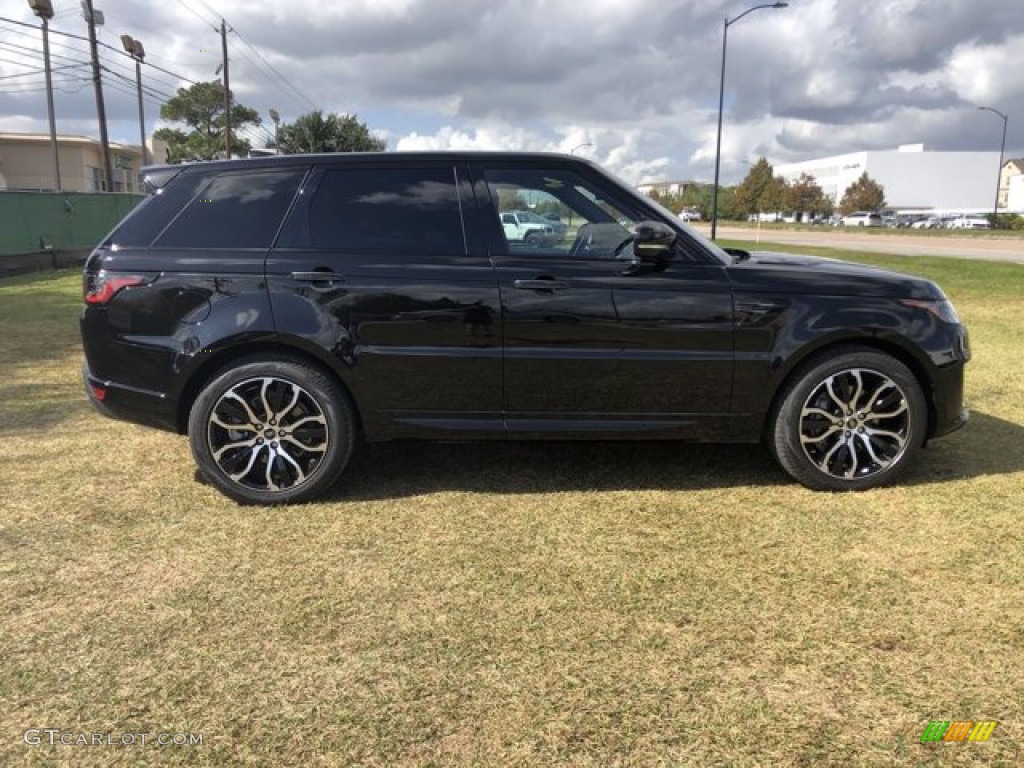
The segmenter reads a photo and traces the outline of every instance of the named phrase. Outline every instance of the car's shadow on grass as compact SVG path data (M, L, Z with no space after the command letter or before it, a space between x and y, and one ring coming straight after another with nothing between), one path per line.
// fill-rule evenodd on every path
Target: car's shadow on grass
M327 500L364 500L403 497L442 491L465 491L485 493L536 493L573 491L680 490L743 486L781 485L790 481L760 445L700 445L671 442L550 442L478 443L474 444L401 442L364 446L355 456L339 482L327 496Z
M339 483L324 497L326 501L387 499L446 491L465 491L485 493L526 493L635 490L687 490L798 485L776 465L765 447L758 445L704 445L658 441L652 442L576 442L446 443L399 442L364 446L357 451ZM966 430L931 443L897 484L912 485L934 484L987 475L1002 475L1024 471L1024 426L975 411Z
M927 484L979 477L989 475L1006 475L1024 471L1024 426L982 412L972 411L970 421L964 429L932 442L921 453L901 482L908 485Z

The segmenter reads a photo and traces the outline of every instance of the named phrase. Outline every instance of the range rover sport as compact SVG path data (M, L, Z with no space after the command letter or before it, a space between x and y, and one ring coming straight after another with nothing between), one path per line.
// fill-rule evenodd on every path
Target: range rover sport
M960 428L968 417L962 403L963 371L969 356L966 331L940 288L924 279L829 259L721 249L584 159L554 154L482 153L395 153L294 156L147 168L151 193L91 254L84 269L83 373L89 400L108 416L187 434L198 468L214 486L240 503L273 504L313 500L339 479L359 437L369 442L396 439L652 439L750 443L763 441L789 475L814 490L862 490L892 481L928 440ZM506 238L499 212L528 209L568 223L558 237L529 241Z

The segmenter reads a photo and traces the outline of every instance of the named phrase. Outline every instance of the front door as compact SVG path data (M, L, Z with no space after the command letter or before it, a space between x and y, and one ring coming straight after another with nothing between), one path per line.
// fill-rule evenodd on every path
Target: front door
M731 289L724 268L687 249L681 240L665 270L631 274L631 227L654 214L596 171L590 174L554 160L526 167L484 161L475 166L478 196L487 195L481 214L500 288L504 351L504 405L507 425L511 433L571 432L694 436L711 415L728 413L733 373L733 326ZM557 237L527 243L507 239L499 215L521 209L551 222Z

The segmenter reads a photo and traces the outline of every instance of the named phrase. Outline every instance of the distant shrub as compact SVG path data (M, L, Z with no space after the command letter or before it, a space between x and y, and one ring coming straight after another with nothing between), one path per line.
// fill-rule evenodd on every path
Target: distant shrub
M990 214L986 217L994 229L1015 230L1024 230L1024 216L1017 214L1000 214L996 215Z

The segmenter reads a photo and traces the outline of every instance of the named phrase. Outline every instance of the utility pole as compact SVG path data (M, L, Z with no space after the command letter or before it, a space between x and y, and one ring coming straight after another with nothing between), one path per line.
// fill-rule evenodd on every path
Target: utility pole
M48 114L55 187L57 192L62 192L62 186L59 163L59 152L56 133L52 80L52 75L48 35L48 22L54 15L51 0L29 0L29 5L37 17L41 18Z
M220 30L222 41L224 85L225 115L225 139L226 159L230 159L232 142L231 137L231 105L229 71L229 64L227 42L227 30L226 23L223 17Z
M92 68L100 132L101 150L105 176L104 181L105 191L113 191L113 176L112 171L104 101L102 89L101 74L95 25L97 13L93 8L93 0L83 0L88 30Z

